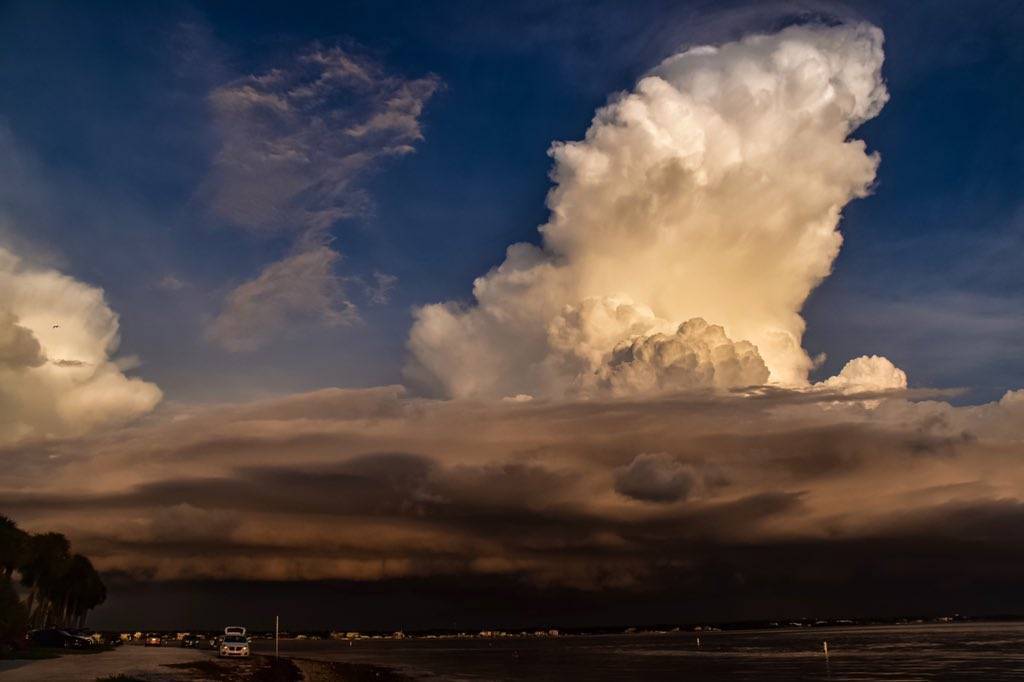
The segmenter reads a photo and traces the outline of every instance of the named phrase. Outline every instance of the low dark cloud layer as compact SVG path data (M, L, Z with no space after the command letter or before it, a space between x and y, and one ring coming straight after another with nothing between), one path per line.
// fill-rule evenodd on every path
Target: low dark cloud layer
M789 591L802 580L821 593L875 580L886 592L914 574L937 591L951 580L1003 581L1019 567L1022 474L1019 465L1023 401L1013 392L996 404L958 408L921 397L768 391L746 396L694 395L645 400L571 403L488 403L423 400L389 387L364 390L327 390L256 403L203 408L169 406L142 424L81 439L9 447L2 509L30 529L62 528L102 569L139 590L144 583L235 581L296 585L310 581L341 581L348 585L442 584L461 577L476 584L513 582L539 594L587 594L597 603L615 603L620 592L644 601L653 590L700 602L730 585L754 604L768 604L772 590Z

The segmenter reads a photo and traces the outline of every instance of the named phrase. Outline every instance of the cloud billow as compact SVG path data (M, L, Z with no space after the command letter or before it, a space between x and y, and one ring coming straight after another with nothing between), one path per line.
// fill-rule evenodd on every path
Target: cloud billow
M442 303L420 307L409 340L408 378L432 393L458 397L548 396L577 397L635 392L625 384L600 380L622 368L623 347L632 347L634 358L670 345L661 335L672 335L676 356L707 357L688 335L675 333L683 323L722 329L721 354L736 357L738 371L680 373L672 362L656 367L647 362L647 378L634 386L637 391L728 387L767 382L805 387L812 362L801 346L805 323L799 313L811 290L827 276L843 240L837 228L844 205L870 192L879 158L849 136L860 124L878 114L888 97L881 75L882 31L866 24L832 26L797 26L715 47L695 47L671 57L597 113L583 140L552 145L554 187L546 200L552 215L541 228L542 245L514 244L501 265L475 281L472 304ZM577 345L566 347L566 319L583 320Z
M637 456L627 465L617 470L615 477L615 490L621 494L634 499L655 502L674 502L684 499L689 495L695 484L695 478L691 467L684 466L667 453L646 453Z
M43 440L84 434L101 427L121 424L151 411L163 397L155 384L125 375L124 363L113 358L119 344L119 318L107 305L102 291L54 270L30 265L10 251L0 247L0 350L0 443Z

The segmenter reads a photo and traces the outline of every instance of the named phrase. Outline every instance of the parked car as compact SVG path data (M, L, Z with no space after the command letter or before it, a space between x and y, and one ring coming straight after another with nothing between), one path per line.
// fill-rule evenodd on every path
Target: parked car
M185 648L200 648L204 642L204 638L196 634L187 634L181 640L181 646Z
M115 646L119 646L124 643L118 635L109 633L102 633L92 636L93 641L100 645L111 647Z
M94 646L93 640L89 638L76 635L60 629L43 629L33 631L28 634L29 640L35 644L40 646L64 648L69 649L84 649Z
M245 627L235 626L229 626L224 629L224 636L222 637L219 649L219 656L224 657L232 656L239 657L248 657L250 654L250 641L247 635Z
M144 642L144 646L163 646L163 640L161 636L157 634L150 634L145 637Z

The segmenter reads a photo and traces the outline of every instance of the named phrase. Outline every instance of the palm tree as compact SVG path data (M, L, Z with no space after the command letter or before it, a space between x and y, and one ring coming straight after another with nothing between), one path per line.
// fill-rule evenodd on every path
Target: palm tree
M23 641L28 622L28 617L25 607L21 602L8 577L0 573L0 655L6 650L17 646Z
M88 612L105 602L107 594L105 585L90 561L86 557L81 557L83 561L82 585L79 594L79 601L74 614L78 619L78 627L84 626Z
M56 615L62 623L81 626L88 611L105 601L106 593L105 586L88 558L78 553L70 558L66 572L60 578L54 600L58 605Z
M10 518L0 515L0 623L6 623L7 630L27 618L29 623L37 626L83 624L88 612L106 600L105 585L89 559L81 554L71 554L70 544L65 536L59 533L28 534L18 528ZM29 594L23 607L12 587L12 577L15 571Z
M14 521L0 514L0 568L6 578L10 579L13 572L25 561L28 541L28 534L18 528Z
M57 533L44 533L30 536L26 559L20 568L22 584L30 590L27 606L32 622L42 626L46 626L53 604L53 599L59 591L59 585L62 577L69 567L70 557L70 544L64 535Z

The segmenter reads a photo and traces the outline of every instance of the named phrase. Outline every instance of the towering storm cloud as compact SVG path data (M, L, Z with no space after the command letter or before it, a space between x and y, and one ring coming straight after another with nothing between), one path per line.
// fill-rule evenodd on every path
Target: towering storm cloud
M449 302L419 308L409 342L408 378L440 394L457 397L632 395L695 388L723 388L762 384L806 385L812 361L801 345L805 324L799 312L811 291L828 275L843 239L837 228L845 204L869 193L880 158L850 136L860 124L878 114L888 97L881 75L883 35L877 28L865 24L834 27L798 26L716 47L696 47L671 57L597 113L583 140L552 145L554 187L548 197L551 219L541 227L542 245L512 244L502 265L475 281L471 305ZM865 358L840 383L871 388L899 387L901 373L887 371L885 358Z

